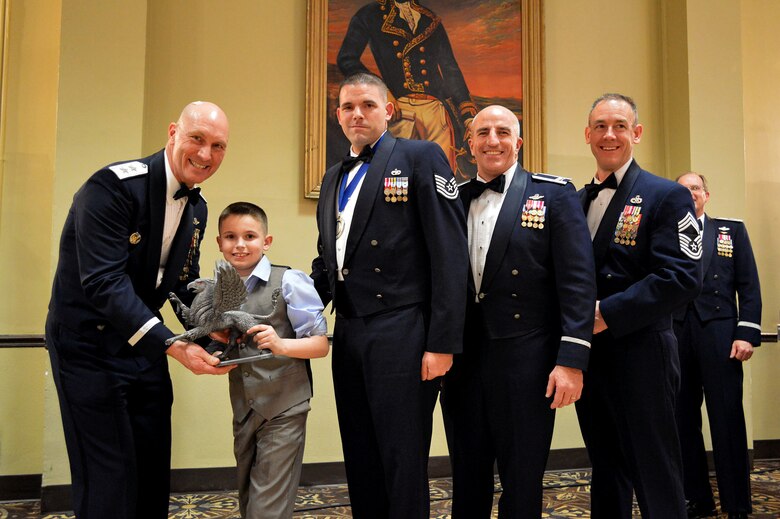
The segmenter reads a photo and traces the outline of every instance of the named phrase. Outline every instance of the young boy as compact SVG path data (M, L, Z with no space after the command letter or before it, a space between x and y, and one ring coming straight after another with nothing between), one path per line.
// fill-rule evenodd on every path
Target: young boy
M264 255L272 243L265 212L258 206L243 201L229 204L219 216L219 234L217 242L224 257L238 272L247 286L248 298L241 310L255 314L269 314L273 308L272 293L281 286L282 294L276 304L286 305L286 317L269 325L257 325L247 331L247 336L256 333L251 342L236 349L233 357L257 355L258 348L271 350L276 356L269 359L242 364L229 373L230 396L233 412L234 452L237 463L240 512L243 519L291 518L300 477L305 439L305 427L312 390L308 361L302 359L322 357L328 354L327 324L322 314L323 306L310 278L301 271L273 265Z

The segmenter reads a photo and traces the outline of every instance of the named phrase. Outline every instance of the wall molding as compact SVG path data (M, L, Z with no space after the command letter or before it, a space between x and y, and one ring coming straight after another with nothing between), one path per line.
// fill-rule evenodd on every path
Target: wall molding
M44 348L45 344L44 335L0 335L0 348Z

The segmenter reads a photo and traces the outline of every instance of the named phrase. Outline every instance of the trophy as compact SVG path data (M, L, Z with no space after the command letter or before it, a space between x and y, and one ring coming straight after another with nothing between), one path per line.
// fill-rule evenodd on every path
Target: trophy
M281 288L275 289L272 295L273 311L267 315L250 314L239 309L247 298L246 287L235 268L226 261L220 260L216 265L213 279L199 278L187 285L188 289L196 294L189 308L173 293L169 293L169 299L177 313L189 328L185 333L166 339L165 344L169 346L177 340L193 341L215 331L230 329L229 340L223 352L217 356L220 360L218 367L229 365L246 363L273 357L273 353L266 349L259 350L255 355L239 355L234 358L229 357L238 344L238 339L246 334L247 330L258 324L270 324L278 309L283 312L283 306L276 305L281 293ZM206 349L212 353L217 349L212 347Z

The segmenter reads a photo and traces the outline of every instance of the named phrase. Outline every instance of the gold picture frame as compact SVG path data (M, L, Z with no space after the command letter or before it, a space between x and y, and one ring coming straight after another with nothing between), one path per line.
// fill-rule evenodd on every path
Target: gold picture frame
M320 184L326 168L326 133L328 113L328 61L327 56L329 29L328 22L329 0L308 0L307 19L306 92L305 109L304 198L319 199ZM543 16L542 0L520 0L521 29L522 81L522 110L523 166L530 171L546 171L544 103L544 79Z

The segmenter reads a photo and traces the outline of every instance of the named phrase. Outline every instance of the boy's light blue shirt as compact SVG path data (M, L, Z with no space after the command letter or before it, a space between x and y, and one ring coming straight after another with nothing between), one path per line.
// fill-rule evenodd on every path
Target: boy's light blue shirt
M296 334L297 338L327 334L327 322L322 313L324 307L319 296L314 287L312 279L301 271L288 268L284 273L282 279L282 295L287 305L287 316ZM267 283L270 277L271 269L271 261L264 255L244 282L250 294L260 282Z

